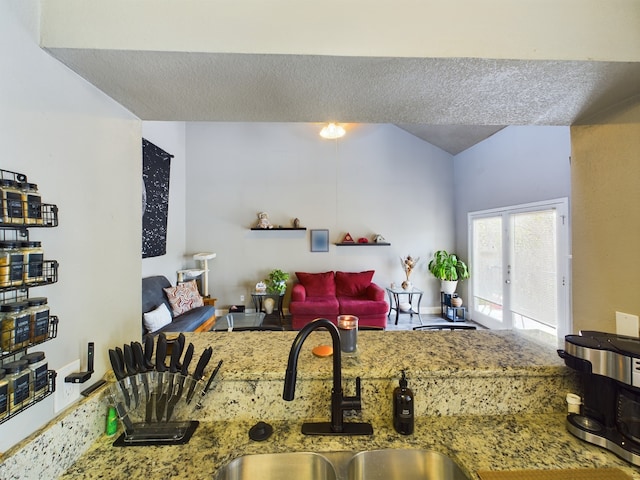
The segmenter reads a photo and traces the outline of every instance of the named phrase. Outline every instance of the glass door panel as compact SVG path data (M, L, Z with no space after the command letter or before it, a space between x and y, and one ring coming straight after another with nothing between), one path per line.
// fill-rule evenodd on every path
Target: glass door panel
M554 335L558 322L558 280L557 229L557 210L546 210L511 214L511 236L510 293L510 303L513 327L528 330L537 330Z
M503 319L503 266L502 217L497 215L492 217L474 218L472 222L473 239L472 243L473 247L472 259L473 305L475 315L483 317L485 321L494 328L501 328L495 322L502 323Z

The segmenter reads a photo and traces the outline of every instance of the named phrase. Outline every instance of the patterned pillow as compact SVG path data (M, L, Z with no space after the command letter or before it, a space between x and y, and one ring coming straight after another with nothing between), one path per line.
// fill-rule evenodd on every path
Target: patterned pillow
M182 283L175 286L164 289L172 309L174 317L182 314L194 308L199 307L204 305L203 299L199 293L196 282L197 281L194 280Z

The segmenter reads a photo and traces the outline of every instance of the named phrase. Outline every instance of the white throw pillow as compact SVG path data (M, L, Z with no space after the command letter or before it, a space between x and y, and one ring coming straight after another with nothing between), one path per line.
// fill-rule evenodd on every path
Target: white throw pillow
M172 322L172 317L166 305L163 302L160 306L150 312L144 313L143 318L143 322L146 329L150 332L154 332L158 330L168 324Z

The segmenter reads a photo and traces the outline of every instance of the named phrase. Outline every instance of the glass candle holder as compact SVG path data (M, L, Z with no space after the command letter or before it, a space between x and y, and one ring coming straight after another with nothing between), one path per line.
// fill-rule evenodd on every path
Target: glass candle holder
M337 325L339 330L341 343L341 351L345 353L352 353L356 351L357 347L358 316L350 315L339 315L337 318Z

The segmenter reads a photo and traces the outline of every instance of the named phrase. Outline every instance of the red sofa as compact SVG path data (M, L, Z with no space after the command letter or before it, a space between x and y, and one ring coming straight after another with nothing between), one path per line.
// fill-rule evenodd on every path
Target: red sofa
M320 273L295 272L299 282L293 285L289 311L291 313L293 329L298 330L308 323L318 318L325 318L336 323L338 315L344 314L356 315L359 319L359 325L385 328L387 323L388 304L385 299L384 290L371 281L375 271L352 272L331 271Z

